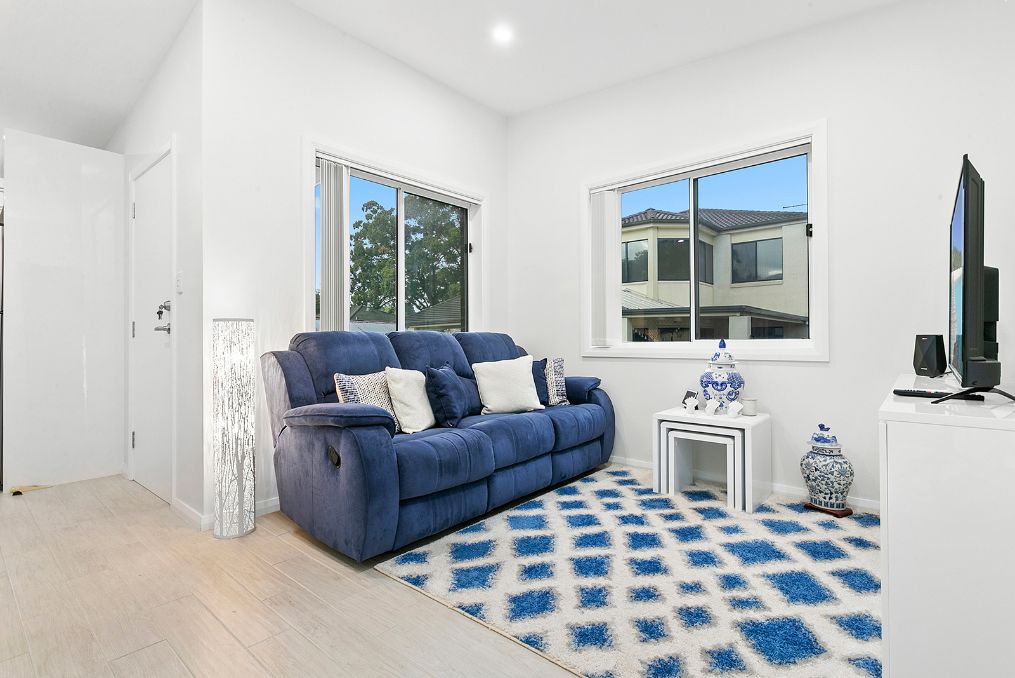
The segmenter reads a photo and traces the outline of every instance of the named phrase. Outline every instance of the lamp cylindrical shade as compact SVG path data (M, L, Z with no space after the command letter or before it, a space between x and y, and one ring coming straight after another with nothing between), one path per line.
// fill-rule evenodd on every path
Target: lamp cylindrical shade
M243 536L255 528L255 373L254 322L249 319L212 319L213 458L215 491L215 510L214 537L229 538Z

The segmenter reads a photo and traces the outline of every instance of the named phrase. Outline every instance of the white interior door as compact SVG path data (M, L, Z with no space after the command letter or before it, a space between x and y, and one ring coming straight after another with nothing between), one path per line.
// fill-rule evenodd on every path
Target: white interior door
M172 364L173 284L172 261L172 161L167 155L133 181L134 202L131 223L132 231L131 316L133 324L131 382L133 479L169 503L172 492Z
M118 474L124 470L125 355L127 345L126 240L124 156L6 128L3 153L5 191L3 349L3 454L5 490L20 485L53 485Z

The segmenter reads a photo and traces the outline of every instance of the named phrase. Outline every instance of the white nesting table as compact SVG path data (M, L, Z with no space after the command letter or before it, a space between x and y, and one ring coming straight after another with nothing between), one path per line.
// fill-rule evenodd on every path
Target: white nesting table
M692 449L694 441L716 443L723 446L726 455L727 493L727 506L731 508L751 513L770 496L772 487L771 432L771 417L766 413L750 416L709 415L701 411L688 412L683 406L654 413L653 419L654 490L666 494L675 494L684 488L693 484Z

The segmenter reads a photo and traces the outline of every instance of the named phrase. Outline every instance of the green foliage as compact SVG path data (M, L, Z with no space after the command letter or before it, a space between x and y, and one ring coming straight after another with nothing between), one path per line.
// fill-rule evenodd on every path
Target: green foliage
M462 208L411 194L405 194L406 224L406 292L408 308L412 311L420 311L452 298L461 296L464 275L463 260L464 234L463 227L467 220L467 211Z
M462 294L464 273L464 227L467 221L467 211L462 208L406 193L405 197L406 279L407 312L420 311ZM353 223L350 247L351 304L395 315L397 300L397 219L395 208L385 208L375 200L363 204L364 218Z
M351 301L353 305L394 314L397 294L397 256L396 252L397 226L395 208L386 209L376 201L369 201L363 205L364 218L353 223L350 246L350 265Z

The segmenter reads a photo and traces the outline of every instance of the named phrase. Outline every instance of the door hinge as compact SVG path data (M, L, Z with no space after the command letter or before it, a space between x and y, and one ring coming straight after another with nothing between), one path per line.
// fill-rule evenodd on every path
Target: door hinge
M806 236L809 237L813 237L813 224L809 223L807 224L806 225Z
M134 338L136 337L136 322L132 321L131 335L133 339Z
M134 219L136 218L136 202L132 202L132 213L131 218Z
M473 253L473 246L471 242L469 243L468 244L468 253Z
M136 440L136 432L132 430L131 435L131 448L133 449L135 448Z

